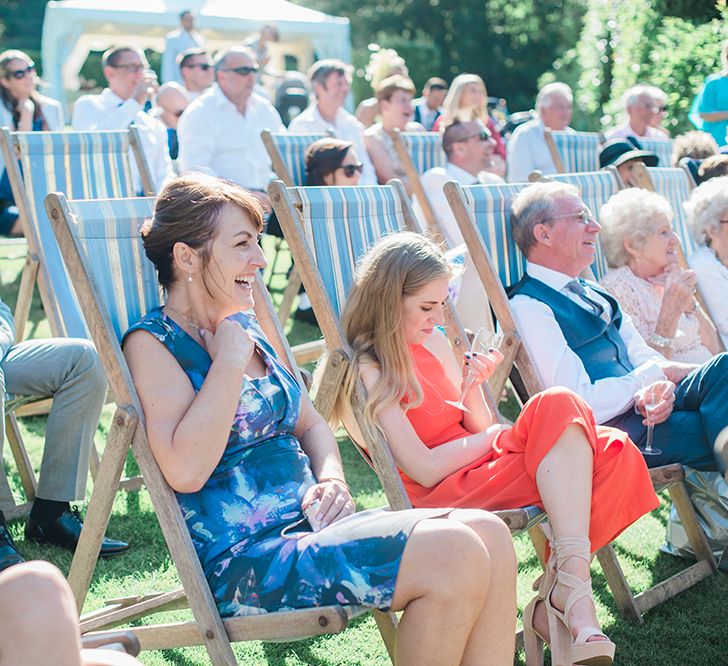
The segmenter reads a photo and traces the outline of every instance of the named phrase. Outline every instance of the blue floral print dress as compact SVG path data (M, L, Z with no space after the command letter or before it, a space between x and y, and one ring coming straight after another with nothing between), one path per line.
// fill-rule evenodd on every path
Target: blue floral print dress
M254 341L268 371L265 377L243 380L240 399L224 454L203 488L196 493L176 493L177 500L222 617L333 604L360 604L388 610L407 538L419 520L445 514L448 510L364 511L338 521L314 534L301 511L301 502L308 488L316 483L307 456L292 433L299 417L302 390L292 374L279 362L253 316L241 312L234 316ZM212 361L206 350L158 307L127 331L144 330L155 336L179 362L196 392L200 390Z

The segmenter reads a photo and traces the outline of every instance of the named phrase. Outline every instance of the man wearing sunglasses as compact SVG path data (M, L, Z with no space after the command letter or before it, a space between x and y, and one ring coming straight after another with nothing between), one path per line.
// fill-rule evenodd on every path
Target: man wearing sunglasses
M284 126L278 113L268 101L254 92L258 68L254 53L246 47L234 47L216 54L214 65L216 83L188 106L178 125L180 171L200 171L225 178L246 188L258 196L267 211L271 209L266 192L267 186L274 176L268 155L260 135L263 130L282 131Z
M660 113L664 110L659 107L657 102L653 97L649 87L645 85L635 85L626 91L622 99L623 106L627 122L621 126L611 129L605 133L606 139L625 138L630 137L665 138L665 134L650 125L655 114Z
M646 343L627 314L622 311L617 300L597 284L579 277L594 261L600 225L583 201L577 188L568 184L549 182L530 185L517 194L512 206L510 225L514 240L527 260L524 277L509 290L513 315L520 335L544 387L564 386L576 392L590 404L597 424L608 425L625 431L638 446L646 441L646 415L641 389L654 387L659 397L658 405L651 411L657 454L645 456L649 468L677 462L701 470L726 472L726 451L719 450L728 435L728 354L718 354L702 366L670 361Z
M192 101L198 97L203 92L211 86L214 80L214 67L209 55L206 50L195 47L184 51L178 56L178 64L181 76L188 101Z
M205 39L200 33L194 30L194 15L188 10L184 10L179 14L180 24L180 29L169 32L166 36L165 50L162 57L161 74L163 82L175 81L179 83L183 82L178 63L178 57L189 48L205 48Z
M456 121L446 127L443 136L443 148L447 161L445 167L436 167L424 173L420 179L448 247L452 248L463 243L463 239L443 191L443 185L450 180L465 185L480 183L503 183L503 178L484 170L490 166L496 144L489 131L477 120L464 122ZM423 210L418 200L415 200L414 209L419 220L426 226Z
M158 87L156 76L151 70L143 52L129 47L116 47L106 51L102 57L103 71L109 85L99 94L82 96L75 103L72 116L72 127L77 130L125 130L133 123L138 129L142 145L150 170L154 188L159 191L167 179L173 176L167 145L167 135L165 126L152 114L145 112L145 106L151 105ZM136 191L143 194L143 187L136 163L132 156L131 165Z

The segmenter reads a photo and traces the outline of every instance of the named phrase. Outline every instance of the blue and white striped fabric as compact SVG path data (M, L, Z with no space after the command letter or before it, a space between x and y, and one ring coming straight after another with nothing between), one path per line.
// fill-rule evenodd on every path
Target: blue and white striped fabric
M687 223L687 215L682 205L689 199L691 189L688 174L681 168L670 168L654 167L647 168L654 190L666 198L671 204L675 215L673 225L675 231L680 239L685 256L689 256L695 250L695 243L690 233Z
M643 149L654 153L659 157L658 167L672 167L672 161L673 140L669 138L660 139L655 138L638 137L637 140Z
M297 189L302 202L302 220L307 242L312 250L317 266L336 316L340 316L352 285L356 263L374 243L387 234L406 229L401 200L393 188L384 186L335 187L310 187Z
M446 163L446 157L442 147L442 139L439 132L410 131L398 133L404 146L417 173L421 175L427 171L435 167L445 167Z
M551 135L562 162L565 173L599 171L599 157L601 138L598 133L582 132L572 132L552 131Z
M119 341L126 330L161 303L155 268L145 255L139 229L144 221L152 215L155 198L135 198L68 201L75 224L74 230L83 250L85 262L90 271L98 299L109 315L114 332Z
M131 197L135 195L129 160L129 133L122 131L57 132L18 132L10 134L12 142L19 150L25 192L30 208L30 245L32 250L38 253L42 275L53 297L51 302L43 305L52 310L48 315L55 336L89 337L87 328L59 250L56 239L44 208L44 199L49 192L62 192L70 199Z
M315 141L328 137L328 134L308 133L296 134L271 132L270 136L279 155L287 170L287 174L277 173L278 177L289 187L296 187L305 185L305 161L304 157L306 148Z
M572 184L580 190L582 199L598 221L601 208L612 196L618 192L618 183L613 173L609 171L596 171L592 172L561 174L551 176L552 180ZM607 265L601 246L597 243L595 260L591 267L596 278L600 279L606 273Z
M517 247L512 237L510 221L511 213L511 205L514 197L529 184L494 184L492 185L469 185L462 188L471 216L488 252L495 269L505 288L517 282L525 270L525 258Z

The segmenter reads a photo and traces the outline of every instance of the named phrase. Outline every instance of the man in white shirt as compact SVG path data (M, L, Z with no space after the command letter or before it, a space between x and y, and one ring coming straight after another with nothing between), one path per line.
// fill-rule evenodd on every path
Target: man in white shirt
M144 111L145 105L150 104L158 87L155 74L150 70L143 52L127 47L115 47L105 52L102 58L103 71L109 85L98 95L83 95L75 103L72 116L72 128L78 130L116 130L127 129L133 122L138 128L142 146L152 177L152 185L157 192L161 189L165 181L173 175L168 149L166 128L159 120ZM144 190L138 168L132 155L131 169L136 191L141 194Z
M660 113L660 109L656 100L652 97L649 86L643 85L637 85L628 89L623 96L623 107L628 120L624 125L610 130L605 133L605 139L634 137L638 138L642 137L662 139L666 138L665 134L650 124L655 114Z
M274 178L269 157L261 138L261 132L266 129L276 132L285 129L279 114L268 101L253 93L258 69L254 53L246 47L233 47L216 55L215 62L216 83L188 106L178 125L179 159L181 172L200 171L230 180L248 189L258 196L266 210L271 210L266 191L267 185Z
M448 91L448 86L446 81L438 77L432 77L425 82L421 97L413 100L414 115L413 120L423 125L427 131L431 131L437 119L442 113L442 104Z
M332 132L335 137L352 143L357 156L364 166L360 181L360 185L376 185L377 181L375 172L364 143L364 125L343 108L351 87L351 67L340 60L326 59L314 63L308 74L316 100L290 122L289 129L292 133L319 133Z
M508 167L507 180L511 182L527 182L530 174L537 170L545 175L557 173L557 169L545 140L544 131L545 126L555 131L574 131L569 127L573 112L573 97L571 89L564 83L550 83L541 88L536 98L536 110L538 117L517 127L507 143L507 163Z
M192 101L198 97L214 83L214 66L208 53L205 49L194 47L182 52L177 59L179 69L188 101Z
M523 190L513 201L511 223L513 237L528 261L524 277L509 290L512 310L519 332L544 386L564 386L578 393L591 405L597 423L614 426L627 432L635 443L641 444L646 437L645 410L641 390L654 388L660 399L651 416L655 429L655 445L662 453L645 457L649 467L680 462L701 470L727 470L718 448L728 434L728 355L720 354L702 366L670 361L648 346L614 298L596 284L577 278L593 261L600 226L582 200L577 189L570 185L552 182L534 184Z
M463 185L482 183L503 183L500 177L484 170L490 165L496 144L489 131L478 120L464 122L456 121L448 126L443 133L442 145L447 158L446 167L436 167L424 173L420 179L448 247L452 248L463 243L463 239L443 190L443 185L449 181L455 181ZM425 228L427 223L419 201L415 200L413 207L416 215Z
M162 57L161 74L163 84L172 80L182 84L182 79L177 60L179 55L184 51L193 47L204 48L205 41L201 34L194 30L194 18L190 10L184 10L179 16L181 25L179 29L170 32L166 36L165 50Z

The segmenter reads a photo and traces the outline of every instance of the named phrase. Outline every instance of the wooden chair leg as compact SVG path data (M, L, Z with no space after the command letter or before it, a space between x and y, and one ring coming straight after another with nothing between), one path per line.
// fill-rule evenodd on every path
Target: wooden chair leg
M398 626L398 619L395 613L374 610L373 613L375 619L392 664L395 664L395 656L396 634Z
M700 525L696 512L690 499L684 482L674 483L669 488L669 493L694 552L697 560L706 560L714 571L717 571L717 564L705 533Z
M171 592L149 595L137 598L136 603L124 605L120 603L113 604L88 614L80 618L80 629L82 634L90 631L111 628L155 613L189 607L185 593L181 587Z
M537 525L529 529L528 533L542 568L545 568L546 562L546 548L547 540L543 532L538 525Z
M33 468L23 441L18 424L17 419L13 413L5 415L6 430L6 434L14 459L16 463L25 495L28 502L32 502L36 498L37 482Z
M24 339L25 328L29 318L32 300L32 296L37 277L39 266L39 262L36 256L29 254L26 259L21 278L14 316L16 339L16 343Z
M625 617L639 624L643 623L642 616L631 590L624 575L613 548L610 544L598 550L596 554L610 589L620 610Z
M68 578L69 583L74 594L79 612L81 612L98 556L102 540L105 534L119 482L130 446L139 420L135 413L123 407L116 408L103 457L100 464L87 510L78 545L75 552Z
M293 303L299 291L302 282L299 272L294 264L289 275L288 282L284 291L283 298L278 313L278 318L282 325L285 325L292 309Z

